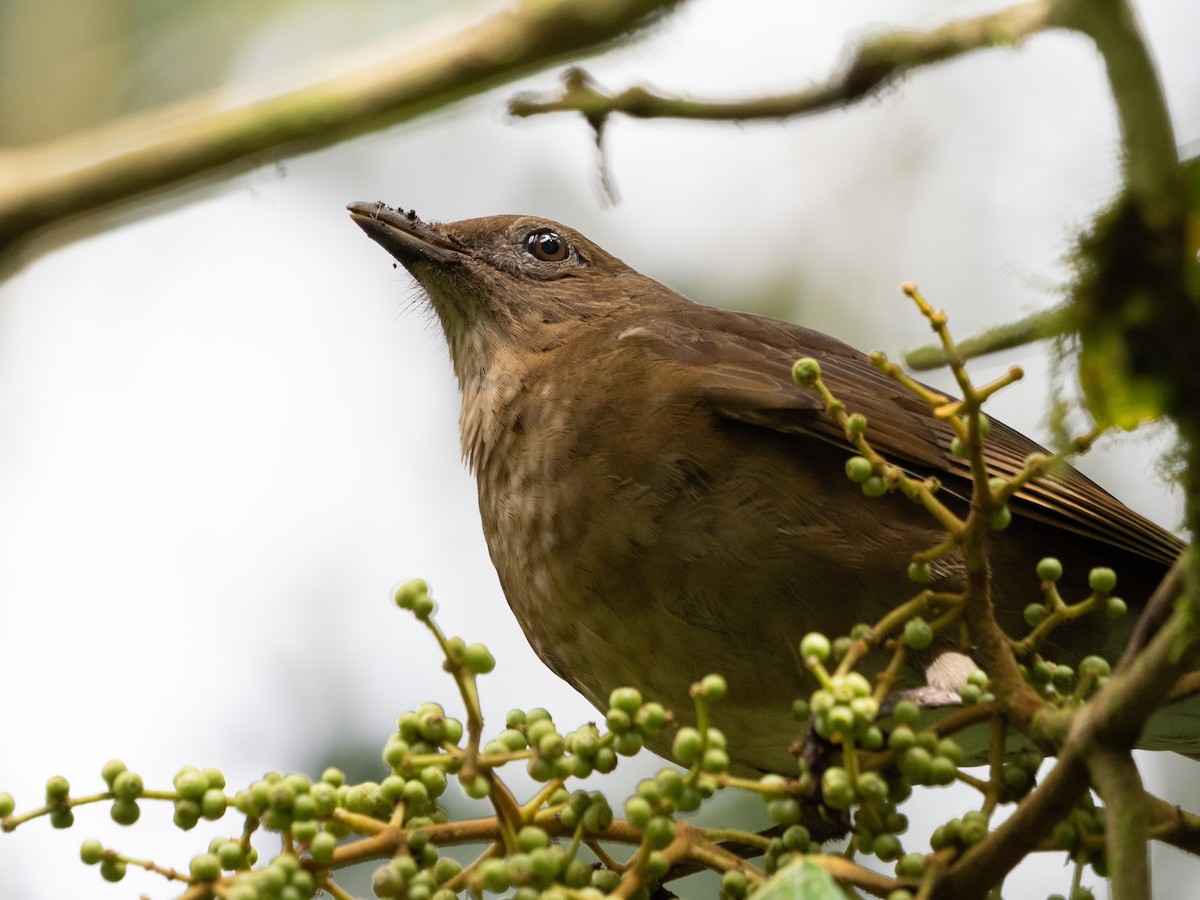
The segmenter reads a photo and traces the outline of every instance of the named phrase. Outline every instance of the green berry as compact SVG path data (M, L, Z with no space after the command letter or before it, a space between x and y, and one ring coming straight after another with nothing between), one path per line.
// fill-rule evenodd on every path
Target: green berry
M652 880L660 880L670 871L670 863L666 856L660 851L653 851L646 856L646 872L648 877Z
M54 776L47 780L45 788L45 797L47 805L54 806L64 802L68 799L70 790L69 783L65 777L61 776Z
M642 695L637 689L630 687L620 687L611 692L609 700L610 708L619 710L631 717L635 715L643 703Z
M428 620L432 615L436 608L436 604L428 594L414 598L412 610L417 619L423 621Z
M424 580L418 578L406 582L398 587L394 594L394 601L399 608L412 610L418 598L428 596L429 592L429 586Z
M821 376L821 368L819 363L811 357L804 357L796 361L792 368L792 378L797 385L804 386L813 386Z
M209 786L202 773L192 767L184 767L175 777L173 781L175 788L181 799L199 802L207 791Z
M1069 689L1074 679L1074 671L1070 666L1060 664L1055 667L1052 676L1052 680L1054 684L1059 691Z
M822 662L828 659L832 649L828 638L819 633L812 632L805 635L800 644L800 653L803 658L813 658Z
M203 796L200 802L202 817L210 821L218 820L223 816L227 808L227 800L222 790L215 788L210 788Z
M614 817L611 808L607 802L593 802L584 813L581 820L585 830L593 834L598 834L603 832L611 826Z
M1043 581L1057 581L1061 579L1063 574L1063 568L1061 563L1057 558L1047 557L1039 561L1036 569L1038 578Z
M845 474L850 481L857 484L863 484L873 475L873 468L871 462L866 458L862 456L851 456L845 464Z
M917 703L911 700L900 700L895 706L893 713L894 719L899 723L910 725L915 723L919 717L920 713L920 708Z
M845 769L837 766L830 766L822 775L821 789L824 800L827 805L835 809L848 809L854 801L854 790L847 773ZM779 824L794 824L798 819L799 808L797 803L797 818L789 822L782 822Z
M94 838L90 838L83 841L80 848L80 857L83 863L87 865L94 865L101 860L103 853L103 847L100 841Z
M324 830L313 837L310 844L310 851L314 859L319 862L329 862L333 857L337 844L337 840L335 836Z
M863 495L869 498L876 498L881 497L887 493L887 485L884 479L877 475L873 475L861 484L861 491Z
M905 622L904 633L904 642L915 650L925 650L933 643L934 631L927 621L920 617L915 617Z
M896 864L896 874L903 878L918 878L925 874L925 857L918 853L905 853Z
M1122 598L1111 596L1107 598L1105 605L1105 612L1111 618L1119 618L1125 615L1128 608L1126 603Z
M699 756L702 744L702 739L700 734L695 728L684 726L677 731L673 744L673 757L683 765L690 766Z
M957 777L957 766L953 760L943 756L937 756L932 759L929 768L929 782L934 785L945 786L953 784Z
M222 870L231 871L243 868L246 864L246 855L240 843L235 840L229 840L221 843L216 852Z
M926 584L931 580L932 574L932 568L929 562L925 561L918 562L914 561L909 564L907 571L907 576L910 581L919 584Z
M859 797L866 802L881 802L887 799L888 791L888 785L884 778L875 772L866 772L859 776L856 785Z
M144 790L143 778L136 773L127 770L123 770L115 776L111 786L114 796L120 800L134 800L140 797Z
M966 444L957 436L952 438L950 448L952 454L957 458L966 458L967 454Z
M721 896L730 900L740 900L748 894L749 884L745 874L739 871L730 869L723 874L721 885Z
M651 848L660 849L666 847L674 840L675 834L674 824L671 819L664 816L655 816L650 819L644 830L645 839Z
M912 729L906 725L899 725L892 730L888 738L888 746L899 753L903 752L914 746L916 742L916 736ZM903 701L897 705L897 709L906 702L912 703L910 701Z
M1031 603L1024 608L1023 615L1025 623L1031 627L1035 627L1045 619L1048 613L1045 603Z
M992 514L989 520L989 527L994 531L1003 531L1011 524L1012 514L1008 506L1004 505L996 509Z
M106 784L111 788L117 776L126 770L126 764L122 761L118 759L110 759L103 767L101 771L101 775Z
M221 873L221 867L219 858L215 854L209 853L194 856L190 861L189 870L195 880L205 882L212 882L218 879Z
M1092 590L1098 593L1110 593L1115 589L1117 582L1117 575L1113 569L1105 567L1095 567L1089 573L1088 580L1089 586Z
M711 701L718 701L724 698L727 692L727 684L724 678L717 674L709 674L702 679L700 683L701 692Z
M494 894L502 894L509 889L510 880L508 866L504 865L504 859L485 859L483 864L479 866L479 873L480 881L484 882L484 887Z
M100 872L103 879L109 882L115 883L121 881L124 877L126 873L126 864L123 860L112 857L105 857L100 864Z
M71 827L74 823L74 815L71 809L66 807L60 807L52 810L50 814L49 819L51 826L56 829L66 829Z
M128 826L137 822L140 816L140 806L135 800L116 799L110 809L110 817L118 824Z
M625 816L630 825L636 828L644 829L652 816L653 809L650 803L642 797L636 795L627 799L624 806Z
M532 825L523 826L518 834L518 844L523 852L528 853L549 846L549 836L543 829Z
M901 755L899 762L899 769L909 781L916 784L922 784L928 781L933 760L928 751L918 746L912 746Z
M173 821L176 827L185 831L193 828L197 825L200 818L200 809L199 804L193 801L181 800L175 802Z
M8 792L0 793L0 819L4 818L12 814L15 809L15 800Z
M899 859L903 853L903 849L900 841L895 835L889 834L882 834L877 837L874 842L874 854L881 860L886 862Z
M465 648L464 661L469 671L476 675L489 674L495 667L495 660L488 648L481 643L472 643Z

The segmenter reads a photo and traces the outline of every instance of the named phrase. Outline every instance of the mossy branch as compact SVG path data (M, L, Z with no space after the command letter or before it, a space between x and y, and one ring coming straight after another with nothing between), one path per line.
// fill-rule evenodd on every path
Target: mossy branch
M359 48L310 70L296 70L267 84L222 89L47 142L0 150L0 255L35 230L90 211L202 177L214 177L238 162L249 165L306 152L369 130L401 122L569 57L602 48L678 5L681 0L611 0L599 11L591 0L524 0L454 34L414 48L411 36L401 33L374 47Z

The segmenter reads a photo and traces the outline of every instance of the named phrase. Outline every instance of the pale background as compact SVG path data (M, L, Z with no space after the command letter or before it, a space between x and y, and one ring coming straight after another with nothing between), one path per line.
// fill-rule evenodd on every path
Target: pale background
M446 631L490 644L500 665L482 687L493 724L512 706L548 705L566 728L595 714L533 657L504 603L482 542L472 483L458 460L455 388L440 335L406 275L347 218L346 201L379 199L439 220L510 211L544 214L576 226L627 262L701 301L782 315L894 356L930 337L896 287L914 279L962 335L1053 303L1070 237L1117 188L1117 128L1097 53L1080 37L1050 33L1015 51L982 52L918 74L862 106L794 122L738 126L613 120L607 138L620 204L600 200L591 133L573 117L511 122L503 104L516 89L552 87L552 70L393 129L166 197L86 224L96 234L36 258L0 287L0 785L25 809L40 803L45 777L63 773L79 793L100 789L99 766L116 755L161 788L181 764L218 765L236 787L274 767L317 772L331 761L367 777L398 712L426 699L454 700L424 630L388 605L390 587L418 574L432 583ZM470 16L495 4L309 0L254 4L0 1L0 138L16 144L215 85L243 82L447 12ZM665 90L728 96L793 89L825 75L854 36L885 25L925 28L996 4L899 1L836 4L695 0L642 42L587 64L611 88L645 80ZM174 834L168 805L145 804L141 824L119 830L100 806L81 810L71 832L53 832L44 819L0 838L0 898L175 896L177 889L147 876L110 887L78 862L77 844L88 835L180 868L233 820ZM1183 144L1200 139L1199 6L1177 0L1138 3ZM1134 507L1173 528L1181 502L1153 473L1170 435L1108 443L1080 465ZM976 368L982 379L1017 361L1031 377L996 403L997 416L1044 440L1049 356L1040 346ZM1068 892L1070 873L1059 858L1009 880L1008 897ZM1147 778L1168 800L1200 808L1194 768L1154 764ZM1197 862L1160 852L1155 896L1194 897ZM628 784L660 763L649 756L624 765Z

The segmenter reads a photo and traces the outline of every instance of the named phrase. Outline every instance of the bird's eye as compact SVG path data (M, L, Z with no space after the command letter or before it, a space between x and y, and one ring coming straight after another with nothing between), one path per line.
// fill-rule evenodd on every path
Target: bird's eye
M541 230L531 233L526 239L526 248L530 254L539 260L550 262L557 262L566 260L569 255L570 249L566 240L553 230Z

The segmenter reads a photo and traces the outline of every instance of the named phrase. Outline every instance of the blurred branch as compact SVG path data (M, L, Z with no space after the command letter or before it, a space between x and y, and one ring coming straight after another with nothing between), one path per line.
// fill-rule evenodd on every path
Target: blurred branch
M1072 28L1090 37L1103 57L1119 117L1125 153L1126 176L1130 193L1149 226L1155 230L1174 228L1181 224L1184 206L1183 178L1173 128L1158 74L1131 7L1126 0L1059 0L1055 5L1057 24Z
M1073 329L1070 304L1061 304L1050 309L1040 311L1017 321L1004 324L988 329L976 336L959 342L957 346L958 357L961 361L1057 336ZM905 355L905 363L909 368L919 371L943 367L950 361L942 347L935 345L929 345L913 350Z
M33 230L76 215L204 175L238 161L261 163L266 156L295 155L384 125L399 122L496 85L573 54L602 47L679 4L680 0L610 0L601 11L589 0L525 0L453 35L414 49L405 34L388 40L384 61L364 66L364 59L379 58L375 48L359 49L323 65L319 71L290 72L279 84L220 90L48 142L0 151L0 254Z
M1149 816L1144 788L1139 772L1129 751L1100 750L1089 755L1087 760L1094 787L1104 802L1106 819L1105 836L1111 893L1125 900L1150 899L1149 832Z
M612 96L599 90L583 71L572 69L565 74L563 91L557 95L521 94L510 101L509 112L522 117L562 111L577 111L594 125L612 112L643 118L672 118L720 120L778 119L810 114L864 98L908 70L942 61L979 48L1012 45L1048 26L1053 4L1047 0L1035 0L989 15L952 22L928 32L898 31L867 38L855 49L841 74L807 90L777 96L734 101L705 101L663 96L643 87L633 87Z

